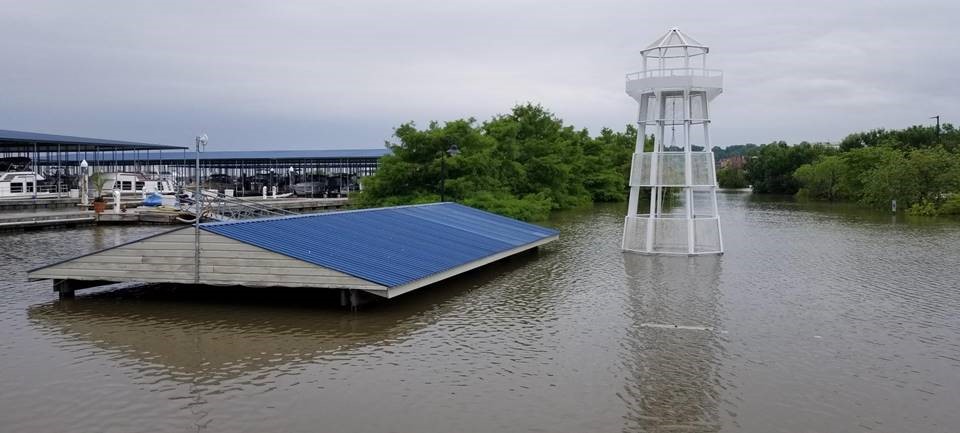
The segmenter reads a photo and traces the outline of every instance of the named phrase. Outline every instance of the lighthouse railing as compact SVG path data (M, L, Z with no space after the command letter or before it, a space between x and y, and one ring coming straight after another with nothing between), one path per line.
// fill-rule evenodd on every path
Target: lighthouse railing
M630 73L625 76L628 81L646 78L671 77L685 77L689 76L704 77L723 77L722 70L714 69L692 68L665 68L663 69L651 69L644 71Z

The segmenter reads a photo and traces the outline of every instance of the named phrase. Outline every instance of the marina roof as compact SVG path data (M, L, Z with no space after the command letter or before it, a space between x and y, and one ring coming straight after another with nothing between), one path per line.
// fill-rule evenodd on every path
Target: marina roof
M201 224L203 230L385 286L391 288L410 283L504 253L556 238L558 231L519 221L454 203L438 203L422 205L394 207L231 222Z
M201 152L201 160L226 160L249 159L272 159L276 160L287 159L362 158L378 158L390 153L390 150L385 148L370 148L366 149L329 149L262 151L223 151ZM194 159L194 152L187 152L187 159Z
M390 149L384 148L374 149L331 149L297 150L245 151L217 151L201 152L200 161L257 161L306 160L328 159L332 160L341 159L375 159L390 153ZM160 160L164 161L185 159L193 161L195 157L195 152L187 151L177 148L178 152L146 155L142 153L138 155L104 153L99 156L100 161L126 161L135 159L139 161ZM62 156L65 161L75 160L83 157L72 154Z
M75 151L140 150L181 150L186 148L182 146L175 146L117 140L112 140L82 137L50 134L9 130L0 130L0 151L32 151L36 143L36 149L41 152L54 152L58 151L71 152Z

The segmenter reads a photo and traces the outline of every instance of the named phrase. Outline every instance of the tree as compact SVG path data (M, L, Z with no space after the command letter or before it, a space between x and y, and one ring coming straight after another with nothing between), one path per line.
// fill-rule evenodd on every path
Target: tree
M747 188L749 185L746 178L745 173L742 169L738 169L729 167L727 168L723 168L717 171L717 180L719 188L733 188L731 189Z
M595 139L585 130L569 126L539 105L523 104L515 107L507 114L499 115L481 124L472 119L461 119L444 123L432 122L424 129L418 129L412 122L401 125L394 131L398 142L386 144L394 153L383 158L376 174L367 178L357 201L360 206L377 206L437 201L442 176L440 157L454 143L460 148L460 155L446 158L447 171L444 186L448 199L505 215L528 220L545 219L551 210L572 208L600 201L621 201L626 199L631 160L637 137L637 129L628 125L623 133L604 128Z
M794 176L801 186L799 193L808 197L832 201L847 196L844 186L844 180L847 175L847 168L845 160L841 156L831 155L822 158L812 164L804 164L795 171Z
M790 146L781 141L762 146L749 153L745 169L747 179L753 187L754 192L759 193L784 194L796 194L801 186L792 174L802 165L811 163L819 156L833 153L834 151L824 146L818 145L805 144Z

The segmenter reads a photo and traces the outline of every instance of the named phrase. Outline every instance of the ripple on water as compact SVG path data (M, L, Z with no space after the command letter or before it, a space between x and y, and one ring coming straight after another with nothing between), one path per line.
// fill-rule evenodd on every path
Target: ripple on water
M19 391L0 395L0 424L18 431L184 431L315 431L320 420L328 431L863 431L948 431L960 423L952 407L960 397L960 324L954 311L960 306L957 223L916 224L857 212L779 202L755 201L744 195L722 195L721 204L728 253L722 257L670 258L622 254L619 250L622 204L559 214L549 223L562 229L561 240L535 254L517 257L461 278L352 313L341 310L323 296L286 291L121 286L69 302L55 302L46 282L25 283L24 270L162 230L155 227L117 227L0 235L1 266L10 276L0 290L0 387Z

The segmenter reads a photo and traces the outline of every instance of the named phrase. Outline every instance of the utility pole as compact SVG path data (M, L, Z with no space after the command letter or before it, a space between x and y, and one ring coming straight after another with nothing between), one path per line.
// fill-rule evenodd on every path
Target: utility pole
M931 117L931 119L936 119L936 140L938 145L942 144L941 143L940 134L940 115L936 115L936 116Z
M199 284L200 278L200 231L199 226L202 213L202 194L200 168L200 154L207 144L208 138L206 134L195 137L195 162L196 194L194 198L195 212L195 284Z

